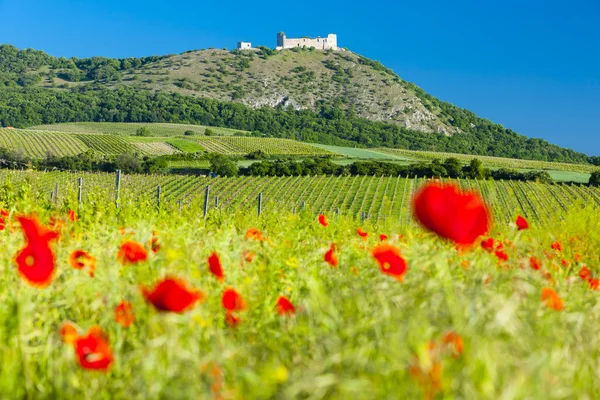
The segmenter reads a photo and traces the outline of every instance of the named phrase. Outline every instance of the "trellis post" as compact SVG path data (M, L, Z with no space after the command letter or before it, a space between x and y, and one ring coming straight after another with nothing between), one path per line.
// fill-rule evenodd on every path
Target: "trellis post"
M54 202L56 206L58 203L59 185L59 184L57 181L55 184L54 197Z
M262 192L258 194L258 201L257 208L258 206L257 213L259 217L260 217L262 210Z
M119 168L116 172L115 192L115 205L117 209L119 206L120 193L121 181L121 171Z
M157 204L160 208L161 200L161 186L159 185L157 185L157 189L156 196Z
M207 185L205 189L205 194L203 212L203 216L206 217L208 209L209 198L210 192L210 185Z
M77 200L79 205L83 204L82 203L82 192L83 178L79 177L81 178L78 178L78 191Z

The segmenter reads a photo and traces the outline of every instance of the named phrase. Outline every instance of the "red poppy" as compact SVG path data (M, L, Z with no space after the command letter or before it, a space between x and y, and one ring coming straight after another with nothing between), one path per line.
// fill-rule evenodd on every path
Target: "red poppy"
M139 243L134 241L128 240L123 243L117 255L117 259L124 265L138 263L136 262L146 261L148 257L148 254L145 248Z
M134 322L135 318L132 307L131 303L124 299L115 309L115 321L121 325L126 328L130 326Z
M4 209L0 209L0 231L4 230L6 225L6 220L9 216L9 211Z
M563 267L568 267L569 264L567 260L563 259L562 258L561 263Z
M320 214L318 218L318 219L319 222L322 226L327 227L329 223L325 215L324 214Z
M287 297L283 296L280 296L277 301L277 308L278 314L283 315L290 315L295 314L296 310L294 306Z
M26 239L26 245L18 253L15 260L18 266L19 272L22 278L32 285L41 288L45 287L52 281L56 268L56 264L54 252L50 246L50 242L58 237L58 233L50 230L39 224L37 218L21 216L18 219Z
M246 231L245 238L248 240L253 240L262 241L266 239L263 236L261 231L255 228L251 228Z
M580 278L585 281L587 281L592 275L590 270L585 266L584 266L580 269L579 274Z
M73 222L77 222L78 218L78 216L72 209L68 210L68 218Z
M154 231L151 238L148 242L148 245L153 253L158 253L162 247L158 237L158 234Z
M413 209L416 217L424 227L434 232L441 237L449 239L460 245L466 246L471 245L476 241L478 237L487 233L491 225L491 218L485 202L477 192L464 192L454 184L444 184L432 182L427 184L413 197Z
M87 252L83 250L74 250L69 257L69 261L72 267L76 269L82 269L88 266L88 272L91 277L94 277L95 272L96 268L96 258Z
M508 259L508 254L505 252L501 250L496 250L494 254L500 261L507 261Z
M209 271L217 278L220 283L224 280L224 275L220 259L217 253L213 251L210 255L207 260L209 268Z
M338 263L338 259L335 253L336 246L333 242L330 246L329 250L325 253L324 260L333 267L337 267Z
M529 262L530 260L530 267L535 270L539 270L541 268L542 264L541 260L538 258L534 256L531 256Z
M241 317L234 313L229 311L226 311L225 320L226 325L230 327L234 327L238 326L241 322Z
M401 255L398 249L391 245L383 243L376 246L371 252L372 256L376 259L380 266L381 271L386 274L390 275L401 282L405 273L407 272L407 263Z
M552 242L551 248L558 251L562 251L562 246L560 242L556 241L553 244Z
M458 358L463 352L464 348L464 342L461 336L454 331L450 331L445 334L442 340L443 344L451 347L454 358Z
M103 371L107 371L113 360L113 356L107 339L105 335L99 327L92 327L85 336L78 337L74 342L75 350L79 363L83 368Z
M161 281L151 290L142 287L142 292L147 301L151 303L157 310L170 312L181 313L193 307L195 303L202 300L205 296L202 292L191 289L189 289L185 281L179 279L167 277Z
M545 303L548 308L553 309L560 312L564 308L562 300L558 294L552 288L546 287L542 291L541 300Z
M67 321L68 322L63 323L60 329L59 328L59 333L64 343L70 344L74 343L77 338L79 337L78 332L76 328L72 323Z
M243 298L234 288L229 288L224 291L222 298L222 303L225 309L229 311L240 311L246 308L246 304Z
M593 278L588 281L590 289L594 290L595 291L599 289L600 285L600 280L597 278Z
M360 227L356 229L357 234L364 240L367 240L368 232L365 231L361 228L363 227Z
M380 241L384 241L388 240L388 236L384 234L380 234L379 237Z
M526 219L520 215L518 215L516 221L516 223L518 230L522 230L530 228L529 227L529 225Z
M244 251L242 255L244 259L247 263L251 263L256 256L256 253L255 253L251 251Z
M489 238L485 240L483 240L481 241L481 245L483 249L489 252L492 252L494 248L494 245L495 243L493 238Z
M582 260L582 257L580 253L575 253L574 256L574 261L579 262Z

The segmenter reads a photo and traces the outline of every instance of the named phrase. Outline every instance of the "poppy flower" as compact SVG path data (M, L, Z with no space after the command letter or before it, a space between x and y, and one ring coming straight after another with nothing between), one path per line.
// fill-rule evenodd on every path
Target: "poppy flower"
M295 314L296 310L294 305L292 304L288 298L284 296L280 296L277 301L277 311L279 315L290 315Z
M382 273L392 276L400 282L401 282L407 270L407 263L401 255L398 249L391 245L383 243L372 249L371 254L376 259L379 264Z
M368 232L365 231L361 228L363 227L360 227L356 229L357 234L364 240L366 241L367 240Z
M18 219L26 239L26 245L20 250L15 259L21 277L33 286L41 288L45 287L52 281L56 268L55 256L53 251L50 246L50 242L58 237L58 233L54 231L49 230L38 222L37 218L21 216Z
M9 211L4 209L0 209L0 231L4 230L6 225L6 220L9 216Z
M597 278L593 278L588 281L590 289L594 290L595 291L599 289L600 285L600 280Z
M234 327L238 326L241 322L241 317L240 317L236 314L230 311L226 311L225 320L226 325L230 327Z
M489 238L485 240L482 240L481 243L481 247L485 250L489 252L493 251L495 242L493 238Z
M542 264L541 260L538 258L534 256L531 256L529 261L530 263L530 267L535 270L539 270L541 268Z
M255 253L251 251L244 251L242 255L243 259L248 263L251 263L256 256L256 253Z
M556 241L553 244L552 242L551 248L558 251L562 251L562 246L560 242Z
M121 325L126 328L130 326L134 322L135 318L132 307L131 303L125 300L122 300L119 305L116 306L114 311L115 313L115 321Z
M574 256L574 261L578 262L582 261L582 257L580 253L575 253Z
M449 239L461 246L468 246L473 244L480 236L485 234L489 231L491 224L491 217L487 206L479 194L473 191L463 192L456 184L444 184L432 182L420 189L413 199L413 208L415 216L422 225L443 238Z
M386 241L388 238L388 236L384 234L380 234L379 237L380 241Z
M457 358L463 353L464 347L464 342L461 336L454 331L450 331L445 334L442 340L442 343L452 348L453 357Z
M592 275L590 270L585 266L584 266L580 269L579 274L580 278L585 281L587 281Z
M77 337L74 342L75 352L79 363L82 368L103 371L107 371L113 361L113 356L107 339L105 335L99 327L91 327L86 335Z
M120 249L117 255L117 259L124 265L138 263L136 262L146 261L148 257L148 254L145 248L139 243L131 240L127 240L122 244Z
M142 287L142 292L146 300L152 304L159 311L182 313L193 307L195 303L204 299L205 295L201 292L189 288L185 281L179 279L167 277L156 284L152 290Z
M568 267L569 264L567 260L563 259L562 258L561 263L563 267Z
M494 254L500 261L507 261L508 259L508 254L505 252L501 250L496 250Z
M330 246L329 250L325 253L324 258L325 261L333 267L337 267L338 263L338 259L335 253L336 246L333 242Z
M78 216L75 211L71 210L68 210L68 218L73 222L77 222L78 218Z
M261 241L265 240L263 236L261 231L255 228L251 228L246 231L245 238L248 240L252 240Z
M87 252L83 250L75 250L70 254L69 261L71 266L76 269L82 269L88 266L88 273L90 277L94 277L96 268L96 258Z
M209 271L217 278L219 282L223 282L224 278L224 275L220 259L217 253L213 251L210 255L207 260L209 268Z
M158 233L154 232L151 238L148 242L148 245L153 253L158 253L162 247L157 234Z
M63 341L64 342L68 344L73 344L75 341L79 336L78 332L76 328L72 323L67 321L61 325L60 330L59 328L59 333Z
M229 288L224 291L222 298L222 303L224 307L228 311L240 311L246 308L246 304L243 298L234 288Z
M530 228L529 227L529 225L526 219L520 215L518 215L516 221L516 223L518 230L522 230Z
M325 227L327 227L329 224L327 219L325 215L324 214L320 214L318 217L318 220L321 225Z
M545 303L548 308L558 311L560 311L564 308L562 300L558 294L552 288L546 287L542 289L541 300Z

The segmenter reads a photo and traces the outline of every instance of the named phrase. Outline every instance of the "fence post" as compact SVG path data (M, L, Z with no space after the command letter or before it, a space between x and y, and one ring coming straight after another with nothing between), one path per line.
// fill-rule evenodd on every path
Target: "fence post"
M219 206L219 197L217 196L215 196L215 208L218 208Z
M206 217L208 209L209 196L210 192L210 185L207 185L205 191L204 205L203 212L203 216Z
M340 212L339 208L336 208L336 217L339 217L339 212Z
M260 217L262 210L262 192L258 194L258 205L257 213L259 217Z
M77 197L78 203L80 206L82 203L82 192L83 178L79 177L81 178L78 178L78 193Z
M301 205L301 210L304 210L305 208L305 202L303 199Z
M156 192L157 200L157 204L160 208L161 200L161 186L159 185L157 185L157 194Z
M364 224L365 218L365 213L363 210L361 213L361 224Z
M54 199L55 207L58 203L59 185L57 181L55 184L54 197Z
M182 200L180 200L182 199L178 200L178 206L180 211L182 210L183 204Z
M119 169L120 170L116 170L116 181L115 186L116 184L115 191L115 205L117 209L119 206L120 193L121 179L121 170Z

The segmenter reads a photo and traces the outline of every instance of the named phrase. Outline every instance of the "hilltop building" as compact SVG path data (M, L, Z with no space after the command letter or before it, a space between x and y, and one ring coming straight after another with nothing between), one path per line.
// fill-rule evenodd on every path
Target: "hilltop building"
M337 34L330 34L325 38L318 37L316 38L287 38L285 33L281 32L277 34L277 45L276 50L288 49L296 47L302 47L306 46L308 48L313 47L318 50L338 50L337 43Z
M252 45L251 42L245 42L241 41L237 43L237 49L240 50L250 50L252 49Z

